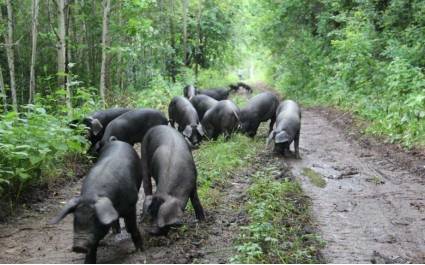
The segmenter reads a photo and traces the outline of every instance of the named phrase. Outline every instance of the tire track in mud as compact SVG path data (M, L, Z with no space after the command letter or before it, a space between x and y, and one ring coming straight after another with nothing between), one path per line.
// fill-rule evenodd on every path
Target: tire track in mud
M306 194L312 198L313 206L313 214L317 220L320 233L327 244L322 252L327 262L334 263L403 263L408 262L425 263L425 190L423 177L410 172L386 155L375 150L361 146L359 142L350 140L321 113L314 109L303 110L300 145L302 160L296 160L292 159L288 161L294 173L300 180ZM306 168L314 170L326 181L326 186L322 188L313 185L304 172Z

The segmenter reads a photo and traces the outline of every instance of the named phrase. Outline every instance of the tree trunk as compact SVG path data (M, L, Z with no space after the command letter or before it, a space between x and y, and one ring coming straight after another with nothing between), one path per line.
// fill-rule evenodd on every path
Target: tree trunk
M3 104L4 112L7 112L7 99L5 87L2 70L1 65L0 66L0 92L2 99Z
M189 65L189 54L187 42L187 22L188 4L188 0L183 0L183 40L184 58L184 65L187 66Z
M59 87L64 88L66 92L66 105L68 110L68 114L71 115L72 113L71 94L67 76L68 75L67 66L67 17L66 19L68 5L67 0L57 0L58 14L58 58L58 81Z
M106 90L106 80L108 76L107 75L107 49L109 42L109 38L108 34L109 28L109 22L110 4L110 0L103 0L103 6L104 10L103 15L103 19L102 40L102 59L101 63L100 84L100 94L103 106L105 106L106 100L105 96Z
M169 2L170 8L169 20L170 34L170 43L173 50L173 54L169 60L169 72L171 76L173 83L177 82L176 81L176 54L176 46L175 29L174 20L173 22L174 14L174 0L170 0L170 4Z
M30 104L34 102L35 91L36 87L35 80L35 67L37 48L37 41L38 33L37 29L38 23L39 1L40 0L33 0L32 3L32 52L31 56L30 75L29 100L28 103L31 103Z
M198 6L196 29L198 37L198 41L194 56L193 55L195 66L195 76L196 82L198 79L198 75L200 62L199 57L200 59L201 49L201 42L202 36L201 38L202 31L201 27L202 7L202 0L200 0Z
M10 0L6 0L7 10L8 32L5 36L5 43L8 63L9 69L10 81L10 85L12 100L12 104L14 111L17 111L18 107L17 100L16 88L15 77L15 69L14 56L13 29L13 12L12 5Z

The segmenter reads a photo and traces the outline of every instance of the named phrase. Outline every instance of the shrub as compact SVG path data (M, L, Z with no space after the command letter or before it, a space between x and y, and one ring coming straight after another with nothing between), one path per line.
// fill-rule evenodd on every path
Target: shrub
M20 113L12 112L0 116L0 198L7 195L12 198L18 199L21 192L30 182L41 182L54 175L58 174L62 171L61 164L68 155L82 154L85 149L86 139L68 127L64 119L48 114L45 108L38 105L28 105L25 112Z

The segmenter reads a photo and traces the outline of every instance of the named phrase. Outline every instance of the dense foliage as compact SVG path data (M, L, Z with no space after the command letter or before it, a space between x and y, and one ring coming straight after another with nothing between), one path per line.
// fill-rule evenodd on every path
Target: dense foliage
M197 76L202 69L219 66L222 68L236 56L229 47L234 46L234 22L239 5L233 1L199 0L176 1L172 0L127 0L121 1L111 0L110 16L106 18L109 29L107 38L109 41L106 48L106 94L109 98L107 105L116 95L132 89L137 90L150 87L151 82L159 75L168 81L175 81L189 72L191 76ZM0 26L0 39L4 40L8 35L8 12L6 3L10 1L12 18L13 48L16 88L18 105L26 104L29 100L30 66L32 51L32 34L38 35L35 64L36 82L35 92L45 97L55 93L62 85L59 77L67 76L66 87L70 89L70 95L72 99L81 87L98 89L100 84L102 53L102 22L105 8L102 1L71 1L57 0L39 1L37 26L38 32L32 33L32 15L31 1L22 1L0 0L1 21ZM66 61L65 72L58 72L58 50L60 46L58 17L59 3L65 1ZM10 67L5 45L0 48L0 67L6 90L1 96L6 96L8 106L12 104Z
M71 157L85 155L86 145L82 130L70 130L68 122L82 117L93 111L106 107L121 106L158 108L165 112L172 96L180 95L184 85L196 83L201 86L226 85L237 78L228 74L232 66L224 67L236 57L233 43L234 21L239 4L232 1L200 0L177 1L173 0L128 0L78 1L50 0L46 1L0 0L0 89L0 178L0 199L7 198L16 199L28 184L46 181L52 176L73 175L71 171L64 168L67 160ZM33 66L35 74L35 96L30 98L30 70ZM101 101L102 75L104 74L106 102ZM62 62L59 54L63 43L66 51ZM60 42L62 26L65 31L64 43ZM16 109L13 103L13 85L16 92ZM64 18L59 12L63 3ZM33 47L33 35L38 36ZM103 62L107 70L102 71ZM38 20L33 19L37 12ZM106 54L104 59L103 52L105 48ZM10 39L11 45L6 44Z
M63 174L63 164L65 157L80 154L85 148L85 141L84 137L79 135L73 130L67 127L61 119L47 113L45 109L39 106L28 106L29 110L20 114L13 112L0 116L1 120L0 125L0 197L6 194L9 198L18 199L22 190L28 182L44 182L50 178Z
M253 21L252 26L260 34L257 39L266 50L265 60L268 64L269 76L276 86L288 95L316 104L329 103L351 110L372 122L368 130L376 134L389 136L390 140L400 142L410 147L415 143L425 144L425 81L424 77L425 27L425 2L418 0L397 0L391 1L381 0L329 1L328 0L300 1L285 0L281 1L264 0L256 3L256 14L262 14Z

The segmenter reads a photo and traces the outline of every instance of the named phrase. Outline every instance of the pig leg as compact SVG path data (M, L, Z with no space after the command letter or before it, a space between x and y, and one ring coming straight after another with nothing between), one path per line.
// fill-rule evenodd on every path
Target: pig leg
M136 248L137 249L142 251L143 249L143 241L139 231L137 227L136 209L134 207L129 215L127 215L124 219L126 227L127 232L131 234L131 237L134 244Z
M118 234L121 233L121 229L120 224L118 219L117 221L115 221L112 225L112 229L114 234Z
M98 242L96 242L94 246L90 249L88 253L86 254L84 263L87 264L94 264L96 263L96 259L97 253Z
M299 152L299 141L300 135L300 131L299 129L294 138L294 143L295 155L297 159L300 159L301 158Z
M275 115L270 119L269 128L269 135L273 129L274 123L275 125L276 116Z
M147 163L146 159L142 158L142 179L145 196L152 195L152 186L151 177Z
M196 218L201 221L204 220L205 220L205 216L203 208L201 204L197 193L197 190L196 187L190 195L190 199L195 212Z
M175 128L175 121L170 119L169 121L171 126L171 127Z

